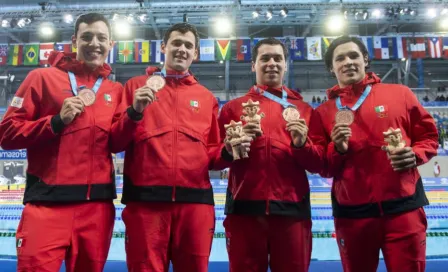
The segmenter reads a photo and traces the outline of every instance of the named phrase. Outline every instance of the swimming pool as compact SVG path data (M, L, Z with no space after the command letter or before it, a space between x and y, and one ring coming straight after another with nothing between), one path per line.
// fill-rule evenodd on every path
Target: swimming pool
M333 219L331 215L330 190L331 181L325 179L315 180L310 178L313 228L313 248L312 259L322 261L339 260L338 248L334 236L334 230ZM427 243L427 259L448 259L448 185L438 184L425 185L426 192L431 204L425 208L428 220ZM15 232L19 222L23 208L21 204L24 186L0 187L0 259L15 259ZM227 185L227 180L212 180L215 196L216 224L215 233L210 260L212 262L228 262L224 235L224 229L222 223L225 217L224 212L225 192ZM125 261L124 240L124 234L125 228L121 216L124 206L115 200L116 214L114 232L108 260L113 261ZM117 187L119 198L121 197L121 183Z

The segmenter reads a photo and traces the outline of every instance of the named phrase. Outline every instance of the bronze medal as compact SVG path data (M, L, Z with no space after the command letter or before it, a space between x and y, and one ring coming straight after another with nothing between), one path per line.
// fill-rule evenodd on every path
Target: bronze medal
M84 105L85 106L90 106L94 104L96 98L96 94L91 89L85 88L81 90L80 90L78 94Z
M300 113L299 112L296 108L292 107L287 107L287 108L283 110L282 115L285 121L289 123L290 122L294 122L299 121L300 117Z
M164 77L159 75L152 75L147 79L146 84L147 86L156 91L158 91L164 87L166 82L165 81Z
M351 110L345 109L338 111L335 116L335 120L336 124L343 124L350 125L353 123L354 119L354 114Z

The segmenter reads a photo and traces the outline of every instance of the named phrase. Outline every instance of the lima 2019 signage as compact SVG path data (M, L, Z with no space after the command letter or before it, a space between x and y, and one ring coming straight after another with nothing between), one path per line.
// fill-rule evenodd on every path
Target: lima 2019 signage
M0 160L26 160L27 158L27 153L25 149L21 150L0 150Z

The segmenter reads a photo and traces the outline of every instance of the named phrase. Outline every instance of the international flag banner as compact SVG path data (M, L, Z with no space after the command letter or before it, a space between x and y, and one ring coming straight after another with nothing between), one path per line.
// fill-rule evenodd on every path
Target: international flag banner
M442 54L442 38L440 37L430 37L432 38L428 38L428 48L429 54L431 58L441 58Z
M322 54L321 37L308 37L306 38L307 46L307 56L308 60L322 60Z
M71 53L72 51L72 43L56 43L55 46L55 50L58 51L59 51L67 53Z
M304 60L305 58L305 39L301 38L291 38L290 41L290 50L289 48L290 58L292 60Z
M24 65L29 66L39 65L39 56L40 52L39 48L39 44L26 44L24 47Z
M231 56L231 49L230 51L231 45L231 41L229 40L216 40L216 59L219 60L230 60Z
M134 61L134 42L130 41L121 41L119 42L118 43L118 58L117 62L120 63L133 63Z
M363 36L361 37L360 37L366 47L368 51L369 57L370 59L374 59L375 56L374 53L373 38L371 37Z
M23 49L23 45L19 44L10 44L9 48L8 49L8 65L15 66L19 66L23 64L23 54L24 56ZM37 57L37 52L36 55ZM36 64L37 66L37 61Z
M150 44L149 40L145 40L143 41L135 41L134 48L135 52L134 53L134 62L137 63L149 63L150 61Z
M251 61L251 40L249 39L239 39L236 41L237 59L239 61Z
M3 66L7 64L8 49L8 45L6 44L0 44L0 66Z
M201 39L200 42L200 61L215 61L215 41L212 39Z
M54 43L41 43L39 47L40 47L39 52L39 64L42 65L47 65L48 63L48 59L52 51L54 51Z
M162 40L155 40L151 41L151 50L150 48L151 55L151 62L153 63L157 63L164 62L165 58L165 55L162 53L161 48Z
M426 56L425 38L421 37L419 37L411 39L410 49L412 58L425 58Z
M374 46L374 51L375 59L390 59L389 48L389 38L387 37L383 37L375 36L374 38L373 36Z

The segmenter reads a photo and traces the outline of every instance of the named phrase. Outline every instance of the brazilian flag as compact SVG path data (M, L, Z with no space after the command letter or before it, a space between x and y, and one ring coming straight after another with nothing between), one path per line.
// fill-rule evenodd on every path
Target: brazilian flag
M24 47L24 65L28 66L32 66L36 65L36 67L39 63L39 56L38 58L39 50L39 44L26 44Z

